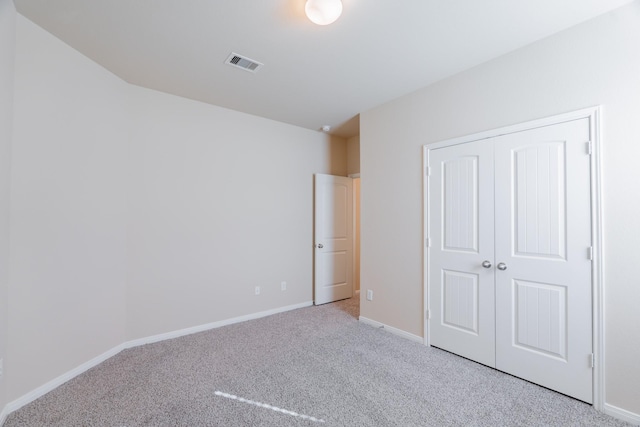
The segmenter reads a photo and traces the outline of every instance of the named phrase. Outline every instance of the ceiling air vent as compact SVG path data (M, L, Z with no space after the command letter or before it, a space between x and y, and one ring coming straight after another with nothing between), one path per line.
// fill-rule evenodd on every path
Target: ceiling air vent
M231 53L225 62L226 64L234 66L250 72L256 72L263 64L243 56L239 55L235 53Z

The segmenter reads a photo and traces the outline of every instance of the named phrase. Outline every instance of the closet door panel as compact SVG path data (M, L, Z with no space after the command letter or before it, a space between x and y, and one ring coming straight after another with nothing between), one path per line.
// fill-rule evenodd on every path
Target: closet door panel
M497 225L495 236L496 266L506 268L496 270L496 368L588 402L592 402L592 375L590 361L592 349L591 263L588 257L588 250L591 244L590 205L590 159L585 145L589 138L588 120L583 119L502 136L494 139L495 157L495 220Z
M491 263L493 258L493 147L480 143L470 143L430 151L429 160L432 171L428 189L430 202L429 224L431 240L429 276L431 321L430 326L430 344L490 366L495 365L494 281L493 270L482 266L484 261Z

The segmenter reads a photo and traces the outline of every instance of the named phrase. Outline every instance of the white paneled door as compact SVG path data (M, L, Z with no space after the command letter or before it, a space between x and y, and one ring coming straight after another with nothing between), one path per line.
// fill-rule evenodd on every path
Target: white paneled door
M432 247L430 251L430 300L439 304L431 304L432 320L430 330L430 344L442 348L492 367L495 363L495 323L494 308L495 302L493 269L481 267L484 261L493 263L494 253L494 209L493 172L494 166L493 145L482 142L473 142L430 151L430 162L433 171L430 178L429 195L432 206L430 213Z
M352 178L320 174L315 174L315 221L314 225L315 245L314 302L317 305L353 297L353 207Z
M429 251L429 299L432 316L429 324L431 344L587 402L592 402L592 320L590 160L587 144L589 140L589 120L585 118L429 151L429 231L432 241Z

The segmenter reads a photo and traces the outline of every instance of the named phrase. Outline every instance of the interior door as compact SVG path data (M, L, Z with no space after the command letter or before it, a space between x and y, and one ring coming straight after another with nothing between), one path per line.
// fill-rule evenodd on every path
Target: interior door
M353 207L352 178L320 174L315 174L315 244L314 303L318 305L352 297L353 293Z
M493 367L495 363L495 315L494 270L491 266L494 258L493 156L493 145L482 142L474 142L429 151L429 162L432 170L429 183L430 211L429 235L431 239L429 275L431 305L430 344Z
M429 150L429 234L431 241L428 258L430 327L430 344L588 402L592 402L592 312L590 186L590 159L586 147L589 136L589 119L580 119L468 143Z
M585 145L589 138L589 119L582 119L495 138L495 229L496 295L496 367L501 370L591 403L592 399L592 308L591 263L589 255L591 243L590 192L590 157Z

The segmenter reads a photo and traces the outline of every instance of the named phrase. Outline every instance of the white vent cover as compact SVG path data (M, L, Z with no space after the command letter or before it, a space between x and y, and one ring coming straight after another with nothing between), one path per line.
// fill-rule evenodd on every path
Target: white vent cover
M250 72L256 72L263 64L243 56L232 52L229 56L225 62L226 64L234 66Z

